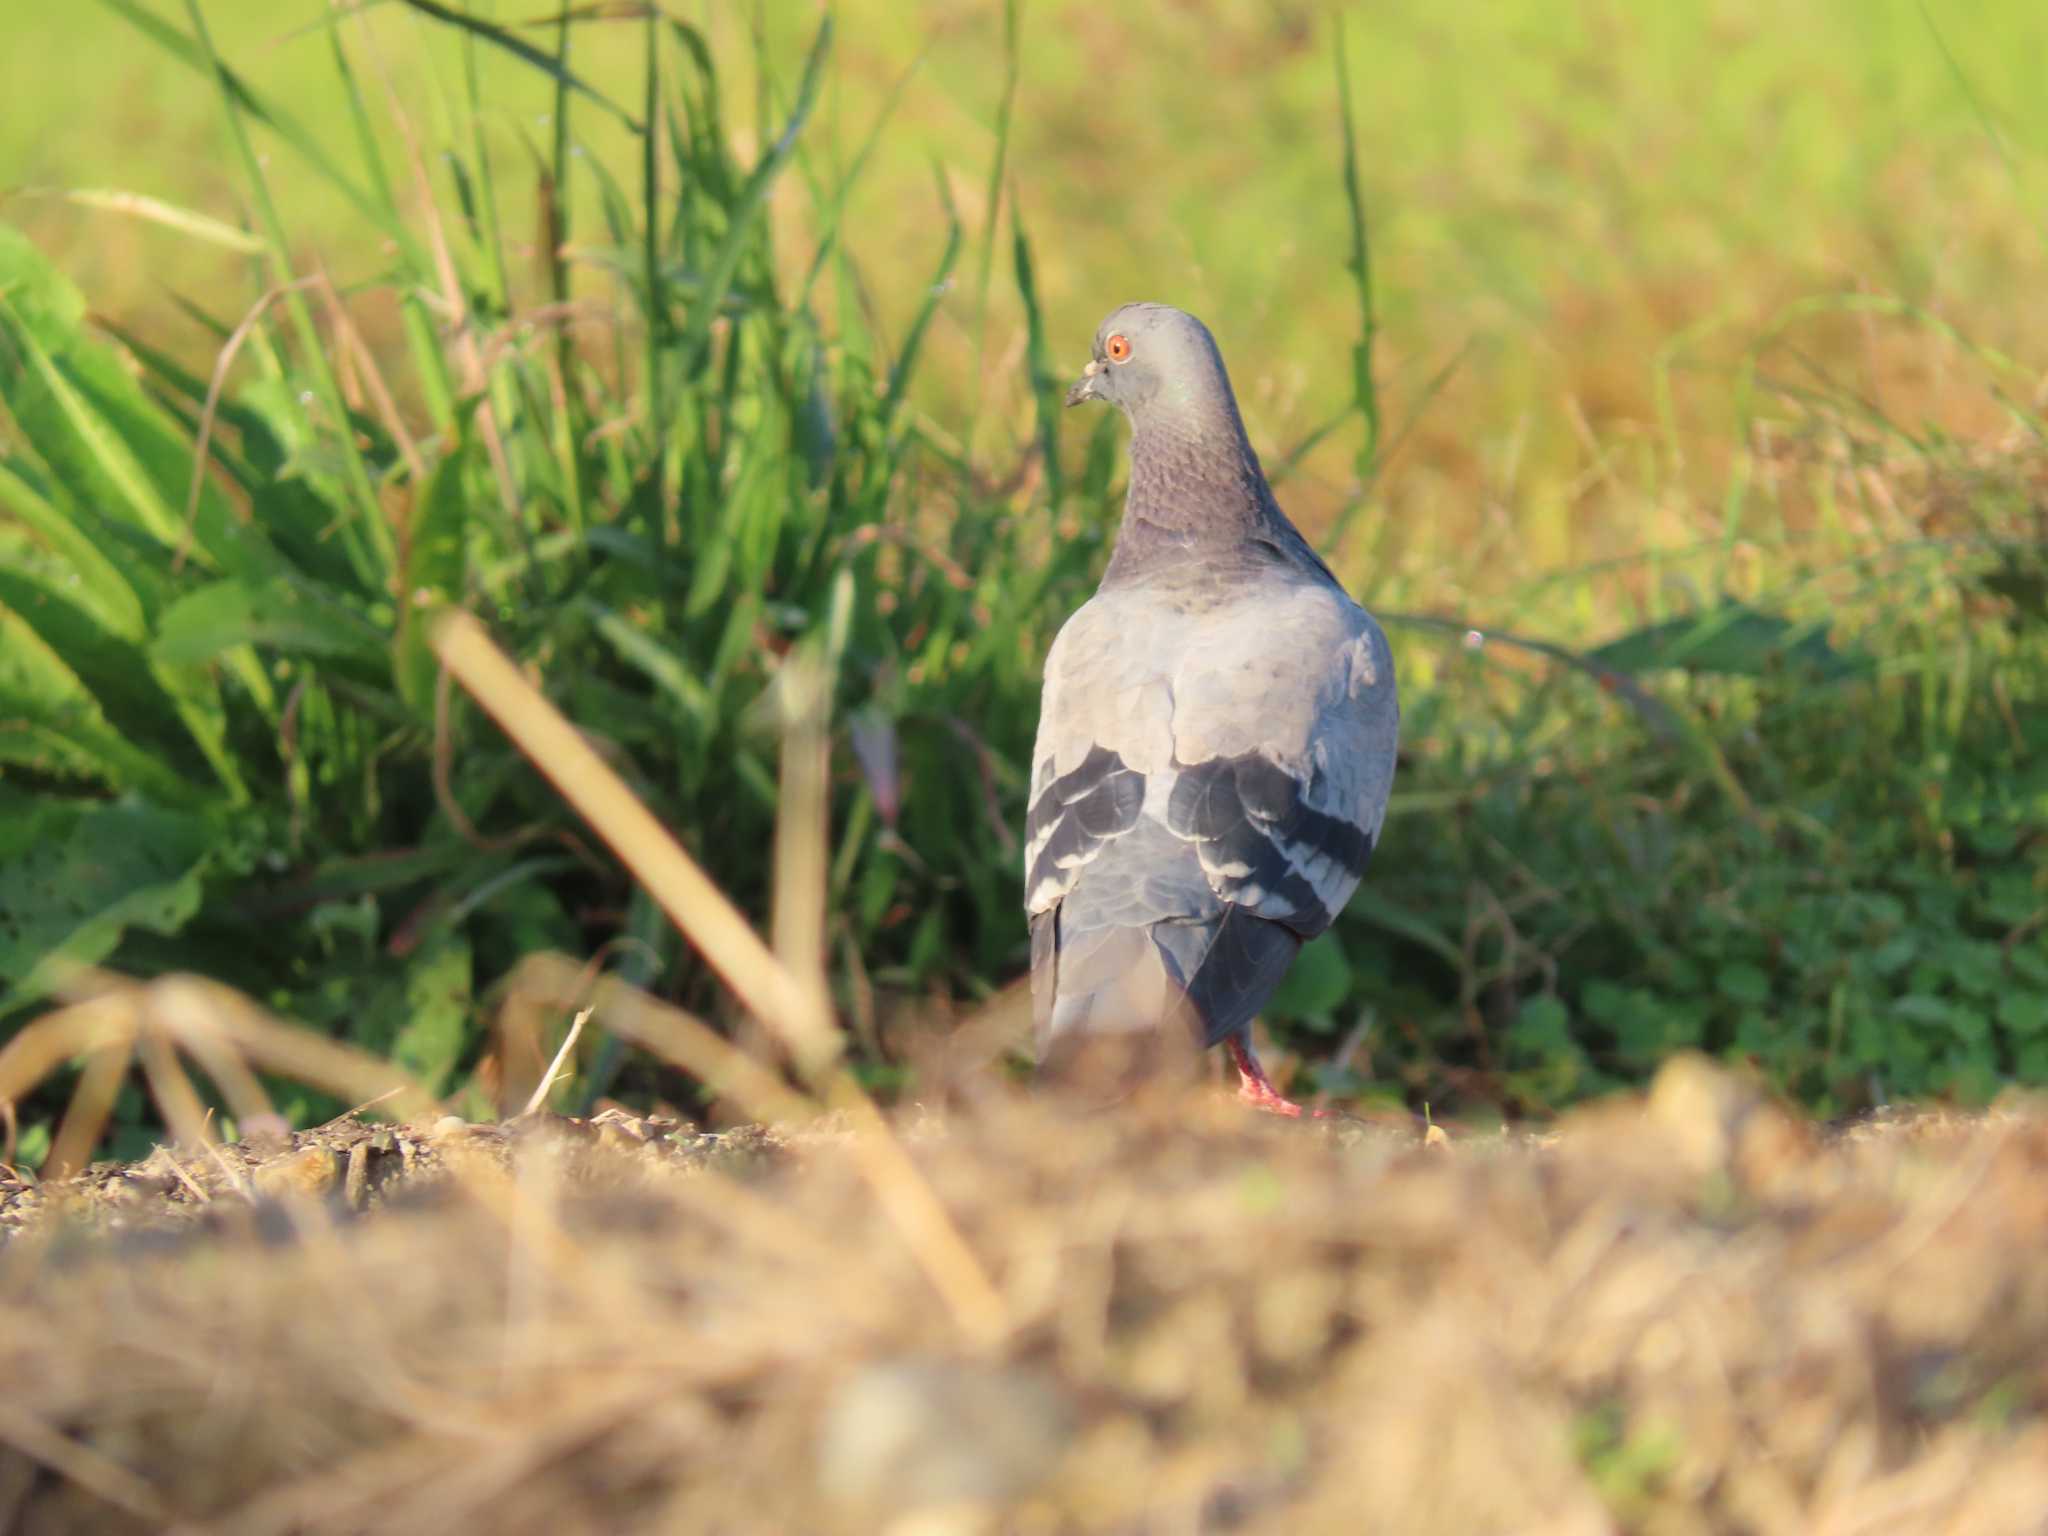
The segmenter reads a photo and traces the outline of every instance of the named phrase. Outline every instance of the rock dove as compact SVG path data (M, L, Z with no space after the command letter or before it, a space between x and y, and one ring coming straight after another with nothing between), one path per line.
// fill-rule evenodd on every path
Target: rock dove
M1247 438L1217 345L1201 321L1168 305L1124 305L1105 320L1067 405L1101 399L1123 410L1133 429L1128 497L1113 555L1096 592L1060 629L1046 662L1023 853L1040 1074L1059 1076L1065 1063L1108 1041L1147 1051L1146 1040L1229 1047L1246 1103L1286 1115L1303 1112L1273 1089L1249 1047L1250 1026L1305 942L1325 931L1357 887L1378 838L1394 771L1399 716L1391 654L1380 627L1346 592L1277 505Z

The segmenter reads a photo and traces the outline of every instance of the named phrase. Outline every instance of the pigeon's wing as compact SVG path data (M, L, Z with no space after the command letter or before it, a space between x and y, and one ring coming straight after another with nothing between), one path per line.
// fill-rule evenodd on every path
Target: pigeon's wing
M1378 840L1393 776L1398 736L1398 709L1389 648L1376 622L1331 584L1303 584L1266 612L1245 604L1199 633L1178 664L1173 718L1175 778L1164 808L1167 827L1193 845L1213 888L1223 900L1312 938L1328 927L1356 889Z
M1136 828L1150 796L1157 797L1160 776L1172 772L1172 706L1171 646L1157 643L1172 617L1154 600L1136 592L1099 593L1066 621L1048 654L1026 822L1024 857L1026 908L1031 915L1049 911L1071 892L1081 872Z
M1025 896L1032 929L1032 990L1042 1064L1054 1035L1154 1028L1175 1012L1187 979L1150 937L1154 926L1170 920L1198 922L1220 916L1221 906L1191 850L1164 828L1163 808L1172 783L1172 612L1142 592L1099 593L1067 620L1048 655L1024 840Z

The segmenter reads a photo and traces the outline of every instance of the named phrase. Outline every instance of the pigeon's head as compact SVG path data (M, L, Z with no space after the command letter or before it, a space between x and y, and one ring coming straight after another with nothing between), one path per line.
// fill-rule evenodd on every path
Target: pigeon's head
M1131 303L1118 308L1103 323L1095 336L1092 359L1065 397L1068 407L1090 400L1102 400L1119 406L1134 422L1159 412L1208 412L1231 401L1230 389L1218 349L1207 328L1198 319L1174 307L1151 303Z

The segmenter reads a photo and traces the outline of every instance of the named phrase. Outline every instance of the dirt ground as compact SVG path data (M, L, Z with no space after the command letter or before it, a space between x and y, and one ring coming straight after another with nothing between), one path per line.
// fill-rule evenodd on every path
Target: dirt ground
M900 1164L875 1155L842 1126L712 1133L631 1116L403 1127L347 1120L262 1147L180 1150L51 1186L0 1176L0 1532L460 1532L1319 1533L2048 1532L2048 1112L2021 1102L1980 1117L1916 1112L1821 1128L1784 1112L1740 1080L1690 1058L1671 1064L1644 1097L1592 1106L1540 1136L1429 1133L1410 1124L1268 1122L1210 1098L1080 1116L1014 1100L899 1120Z

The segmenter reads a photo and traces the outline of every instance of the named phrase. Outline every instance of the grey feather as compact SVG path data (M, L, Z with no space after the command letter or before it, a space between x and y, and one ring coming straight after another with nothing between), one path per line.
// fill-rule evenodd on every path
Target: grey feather
M1399 713L1387 640L1280 512L1251 450L1219 354L1201 322L1163 305L1119 309L1097 334L1095 361L1070 398L1106 398L1133 422L1131 483L1115 552L1097 593L1064 624L1047 659L1025 837L1024 876L1033 936L1033 988L1042 1061L1070 1036L1169 1030L1211 1045L1247 1029L1304 943L1327 928L1356 888L1377 842L1394 771ZM1114 361L1110 338L1127 339L1127 361Z

